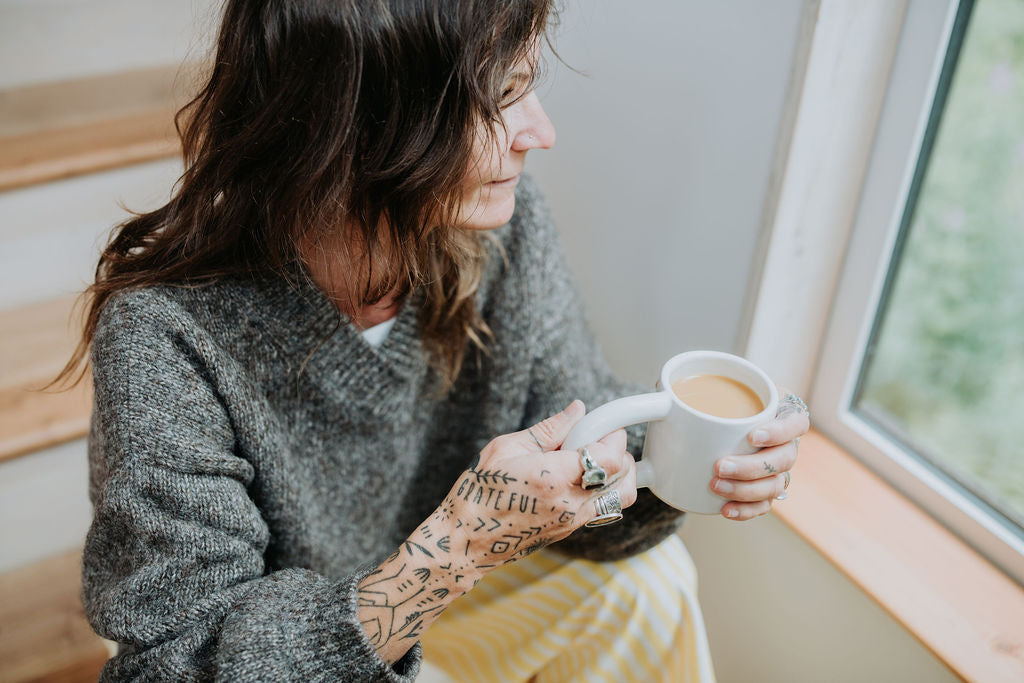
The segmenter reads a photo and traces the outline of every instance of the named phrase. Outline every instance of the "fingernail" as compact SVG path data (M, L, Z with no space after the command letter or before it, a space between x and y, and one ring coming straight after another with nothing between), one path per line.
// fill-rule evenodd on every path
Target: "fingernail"
M714 486L715 490L721 493L729 493L733 492L734 488L733 484L727 481L720 479L716 481Z
M726 512L726 516L730 518L735 518L739 516L739 512L736 508L732 508L727 511Z
M752 439L754 444L757 445L767 442L770 436L768 431L763 429L759 429L753 433Z
M572 415L578 412L583 405L582 401L578 399L574 399L562 412L567 415Z
M726 476L731 475L737 473L738 469L737 465L733 461L725 460L727 461L722 461L719 465L718 471L719 475Z

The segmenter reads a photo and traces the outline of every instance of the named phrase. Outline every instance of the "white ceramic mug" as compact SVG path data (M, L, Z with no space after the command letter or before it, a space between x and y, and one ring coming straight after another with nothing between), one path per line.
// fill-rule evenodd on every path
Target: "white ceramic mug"
M573 450L599 439L616 429L649 420L642 458L637 464L637 488L647 487L663 501L678 509L703 514L718 514L726 499L713 493L709 487L714 474L713 464L723 456L757 452L746 438L753 428L771 420L776 415L779 397L776 386L763 371L745 359L731 354L713 351L692 351L673 356L662 368L657 392L616 399L588 413L573 429L564 442L563 449ZM750 417L737 419L716 417L697 411L678 398L671 389L673 381L701 374L721 375L740 382L754 391L765 406L762 411Z

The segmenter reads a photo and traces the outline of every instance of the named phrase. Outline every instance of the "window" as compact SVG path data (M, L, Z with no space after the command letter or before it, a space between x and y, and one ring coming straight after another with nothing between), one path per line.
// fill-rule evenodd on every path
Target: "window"
M1013 576L1024 583L1024 437L1020 436L1024 414L1024 4L1017 0L967 0L957 3L910 3L896 52L829 329L825 337L813 394L820 426Z
M1024 414L1024 81L1024 4L1016 0L982 0L962 5L950 42L901 224L895 250L854 399L857 413L908 447L1015 526L1024 526L1024 446L1018 421Z

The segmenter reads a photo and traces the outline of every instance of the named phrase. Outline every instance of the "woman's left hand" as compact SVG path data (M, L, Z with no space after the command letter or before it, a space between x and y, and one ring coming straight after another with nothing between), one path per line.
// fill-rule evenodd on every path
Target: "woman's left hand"
M721 513L726 518L738 521L746 520L768 513L772 502L785 493L790 481L790 471L796 461L799 437L807 433L810 425L809 414L805 404L793 395L780 389L781 398L776 418L766 424L756 427L748 436L749 443L762 449L752 454L725 456L715 463L715 476L710 483L711 491L729 500L722 508Z

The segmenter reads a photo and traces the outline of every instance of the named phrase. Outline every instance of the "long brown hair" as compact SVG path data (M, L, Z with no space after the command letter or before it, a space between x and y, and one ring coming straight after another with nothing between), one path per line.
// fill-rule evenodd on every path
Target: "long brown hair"
M425 288L421 316L425 345L450 386L458 374L469 342L482 349L489 330L473 304L486 253L480 234L452 226L480 121L489 123L492 136L500 124L501 90L509 71L546 32L554 11L550 0L227 0L210 73L198 95L176 117L186 168L169 203L152 212L139 214L115 228L96 268L95 281L85 292L87 304L82 340L57 381L73 376L89 350L104 303L119 290L158 284L195 285L218 278L294 274L301 263L300 245L351 244L366 265L359 305L375 304L390 292Z

